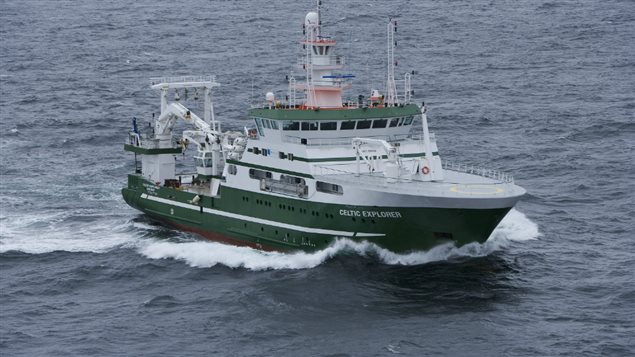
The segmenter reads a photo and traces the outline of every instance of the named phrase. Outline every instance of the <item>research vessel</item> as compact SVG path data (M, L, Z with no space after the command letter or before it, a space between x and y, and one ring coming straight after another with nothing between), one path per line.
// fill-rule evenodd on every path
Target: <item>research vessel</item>
M135 166L122 193L126 203L151 217L182 230L194 232L208 239L267 250L289 251L322 249L342 238L358 241L367 241L394 252L425 250L441 244L451 243L459 246L474 242L483 243L524 193L509 174L441 159L434 134L429 131L425 104L414 104L410 73L396 81L395 45L396 21L387 23L386 87L346 100L342 94L350 86L354 76L342 72L346 60L335 52L336 40L323 34L319 1L317 9L308 13L304 18L302 46L304 53L299 62L299 74L288 76L288 89L283 99L267 92L261 103L248 109L249 127L224 132L214 110L212 91L219 86L214 76L163 77L151 79L151 86L160 96L160 113L141 129L135 120L124 145L125 150L134 153ZM194 98L203 102L202 117L189 109L185 104ZM192 171L183 170L186 154L193 154Z

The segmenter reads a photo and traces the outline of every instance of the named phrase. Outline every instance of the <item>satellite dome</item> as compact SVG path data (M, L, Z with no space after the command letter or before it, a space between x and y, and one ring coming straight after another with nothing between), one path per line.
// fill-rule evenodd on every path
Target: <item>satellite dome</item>
M319 17L318 13L316 12L308 12L305 18L305 25L307 26L311 25L315 26L318 25Z

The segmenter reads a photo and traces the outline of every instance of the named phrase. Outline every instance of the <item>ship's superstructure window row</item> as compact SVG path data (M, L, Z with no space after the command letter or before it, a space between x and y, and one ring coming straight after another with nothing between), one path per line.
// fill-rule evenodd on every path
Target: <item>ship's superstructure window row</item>
M335 130L374 129L379 129L406 126L413 124L414 116L408 116L402 117L386 119L387 118L370 120L369 119L321 122L317 121L284 121L282 128L283 131L331 131ZM257 124L263 121L265 128L278 129L278 125L275 120L256 118L257 127L260 128L262 124Z

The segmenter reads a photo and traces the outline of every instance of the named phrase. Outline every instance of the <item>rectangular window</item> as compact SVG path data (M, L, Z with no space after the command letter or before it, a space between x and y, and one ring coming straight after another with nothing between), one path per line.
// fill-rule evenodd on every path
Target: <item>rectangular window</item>
M261 119L259 118L255 118L256 126L257 124L258 133L260 136L264 136L263 128Z
M298 131L299 129L299 122L295 121L291 122L284 122L283 126L283 130L286 131Z
M278 130L279 126L278 128L278 124L277 121L273 120L271 120L271 128L275 130Z
M296 177L295 176L281 175L280 178L280 182L286 183L289 184L297 184L306 185L306 181L302 178Z
M259 180L265 178L270 178L272 177L272 173L271 172L254 169L250 169L249 172L249 177L253 179L257 179Z
M340 129L343 130L351 130L355 128L356 121L345 121L341 123Z
M337 130L337 122L321 122L320 125L320 130Z
M371 127L372 120L361 120L357 122L357 129L367 129Z
M387 119L375 119L377 120L373 120L372 128L385 128L387 124Z
M390 121L389 127L396 127L398 125L399 119L400 118L392 118Z
M316 122L302 122L301 127L302 131L313 131L318 130L318 123Z
M343 193L342 187L339 185L324 182L320 181L316 181L316 189L317 191L331 194L342 195Z
M404 118L402 117L403 118L399 118L399 121L398 126L402 126L403 124L403 122Z
M263 119L263 123L265 128L270 129L271 129L270 122L269 120L265 119Z
M412 116L410 116L405 118L404 125L411 125L413 121L414 117Z

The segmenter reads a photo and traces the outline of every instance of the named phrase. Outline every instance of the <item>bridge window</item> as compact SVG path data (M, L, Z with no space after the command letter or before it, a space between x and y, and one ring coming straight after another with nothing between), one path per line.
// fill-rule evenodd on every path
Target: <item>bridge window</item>
M377 119L373 121L372 128L385 128L387 124L387 119Z
M414 117L412 116L410 116L405 118L404 125L411 125L413 121Z
M321 122L320 125L320 130L337 130L337 122Z
M389 127L396 127L398 125L399 119L400 118L392 118L390 121Z
M316 181L316 189L317 191L331 194L342 195L343 193L342 187L339 185L324 182L320 181Z
M295 121L291 122L285 122L283 125L283 130L286 131L298 131L300 127L300 126L299 122Z
M343 121L341 124L340 129L343 130L351 130L355 128L356 121Z
M265 128L270 129L271 129L270 121L266 119L262 119L263 123Z
M357 122L357 129L367 129L371 127L372 120L361 120Z
M255 118L256 126L257 124L258 133L260 136L264 136L262 121L260 118Z
M275 130L278 130L279 126L278 128L278 124L277 121L273 120L271 120L271 128Z
M318 130L318 122L302 122L302 126L301 127L302 131L313 131Z

